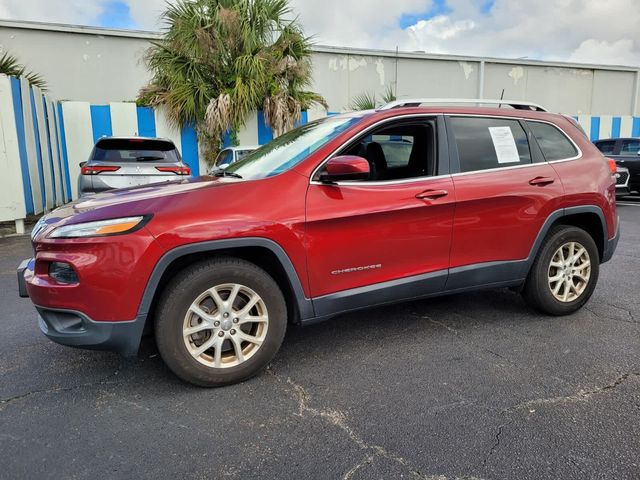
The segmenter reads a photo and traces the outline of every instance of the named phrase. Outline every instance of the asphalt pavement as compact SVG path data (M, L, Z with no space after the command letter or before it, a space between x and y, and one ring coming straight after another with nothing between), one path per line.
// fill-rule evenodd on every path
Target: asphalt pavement
M200 389L182 383L163 365L151 338L144 341L138 358L126 359L112 353L77 350L53 344L40 334L30 300L17 298L15 267L31 253L28 237L0 238L0 298L2 329L0 336L0 478L191 478L374 479L405 478L428 479L639 479L640 470L640 202L619 205L623 233L614 259L602 266L599 284L587 307L569 317L553 318L540 315L529 309L518 295L506 289L462 294L351 313L314 326L290 328L280 352L266 372L245 383L219 389Z

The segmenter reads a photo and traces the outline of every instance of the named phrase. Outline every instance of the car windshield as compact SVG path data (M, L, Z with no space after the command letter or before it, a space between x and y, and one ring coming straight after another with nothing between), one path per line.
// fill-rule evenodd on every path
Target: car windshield
M227 168L226 172L240 176L245 179L258 179L276 175L292 168L301 162L311 154L362 119L362 115L352 116L329 117L308 123L278 137Z

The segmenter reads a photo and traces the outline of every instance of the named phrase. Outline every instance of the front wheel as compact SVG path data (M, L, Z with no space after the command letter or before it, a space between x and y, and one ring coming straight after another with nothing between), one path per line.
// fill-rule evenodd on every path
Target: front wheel
M238 382L252 377L270 362L280 347L286 330L287 314L285 300L276 282L264 271L255 265L240 259L230 258L217 258L188 266L165 289L157 310L155 334L159 351L164 361L174 373L185 381L201 386L220 386Z
M576 227L559 225L551 229L539 251L526 281L523 291L523 296L528 303L539 311L552 315L566 315L574 312L583 306L591 296L597 283L599 272L599 253L593 238L585 231Z

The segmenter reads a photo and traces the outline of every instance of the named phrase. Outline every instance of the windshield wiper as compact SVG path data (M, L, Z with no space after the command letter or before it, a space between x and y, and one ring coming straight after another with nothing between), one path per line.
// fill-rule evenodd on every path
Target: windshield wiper
M233 172L229 172L225 170L220 170L214 173L215 178L216 177L231 177L240 179L244 178L242 176L238 174Z
M136 159L138 161L147 161L160 160L164 160L164 157L158 156L137 156Z

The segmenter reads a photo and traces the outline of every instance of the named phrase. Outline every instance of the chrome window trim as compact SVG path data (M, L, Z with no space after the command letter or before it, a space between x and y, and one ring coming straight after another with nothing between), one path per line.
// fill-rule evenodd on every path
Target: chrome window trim
M313 171L309 178L309 185L339 186L378 185L390 185L397 184L412 183L429 179L450 177L450 174L433 176L414 177L406 179L379 181L343 181L331 183L325 183L313 180L318 171L332 158L342 149L354 139L352 138L342 144L328 155ZM370 131L385 123L389 123L394 122L400 119L434 118L441 117L445 114L439 113L423 113L421 114L406 114L380 120L358 133L358 136L365 135Z
M491 169L477 170L466 172L459 172L451 174L452 177L465 176L476 174L481 174L487 172L491 173L494 172L507 171L509 170L525 168L539 166L550 162L541 162L537 163L522 164L502 167L493 168Z
M386 122L391 122L400 119L444 117L468 117L512 120L547 124L557 129L574 147L578 153L576 156L564 159L519 165L508 166L482 170L477 170L466 172L460 172L443 175L416 177L399 180L375 181L371 182L363 181L345 181L332 183L330 184L312 180L318 171L343 148L349 143L352 139L342 144L336 149L314 169L310 177L310 185L340 186L377 185L381 186L398 184L413 183L430 179L440 179L450 177L463 176L488 172L495 172L542 165L544 163L550 164L577 160L583 158L583 153L579 146L573 140L561 127L549 121L528 118L524 116L503 116L480 114L462 114L432 113L430 114L407 114L381 120L363 130L360 134L364 134Z
M309 184L313 185L336 186L374 186L397 185L415 183L438 179L449 178L453 175L449 174L446 174L444 175L413 177L407 179L378 181L341 181L332 183L312 182Z

